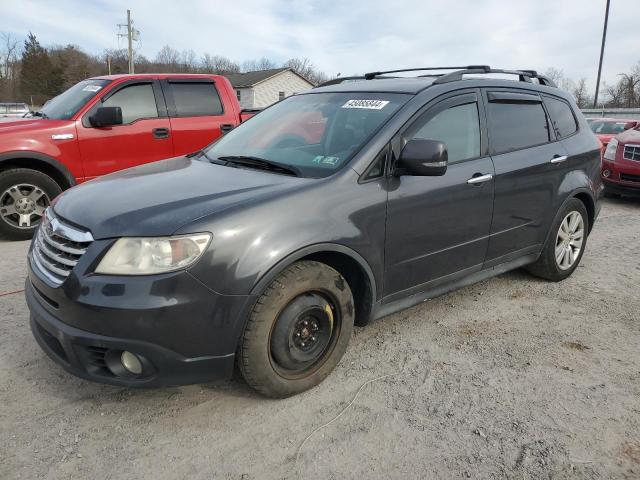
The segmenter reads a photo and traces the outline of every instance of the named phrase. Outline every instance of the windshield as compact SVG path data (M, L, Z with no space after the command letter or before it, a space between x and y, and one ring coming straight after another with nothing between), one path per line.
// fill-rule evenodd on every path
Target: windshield
M361 147L411 96L403 94L353 92L349 93L327 93L307 94L289 97L260 113L226 135L205 150L206 157L211 160L233 157L253 157L291 167L305 177L319 178L330 175L346 164Z
M68 120L74 115L92 98L105 86L111 81L109 80L95 80L91 79L80 82L49 101L44 105L40 111L49 119Z
M597 134L610 134L614 135L622 132L632 127L633 123L626 122L606 121L595 121L590 124L590 126L593 132Z

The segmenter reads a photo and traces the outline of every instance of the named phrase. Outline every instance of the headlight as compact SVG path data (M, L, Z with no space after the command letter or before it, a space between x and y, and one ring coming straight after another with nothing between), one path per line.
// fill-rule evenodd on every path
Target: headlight
M614 161L618 145L618 140L614 138L609 141L604 154L604 158L611 161Z
M95 273L118 275L146 275L167 272L186 268L196 262L205 250L211 239L211 234L203 233L191 235L153 238L141 238L127 237L118 239L103 258L96 269Z

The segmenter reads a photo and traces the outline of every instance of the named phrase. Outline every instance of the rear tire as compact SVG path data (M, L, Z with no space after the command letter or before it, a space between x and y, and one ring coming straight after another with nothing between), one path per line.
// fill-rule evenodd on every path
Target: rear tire
M325 264L313 261L300 261L288 267L271 282L257 301L251 313L240 343L238 354L238 362L241 373L250 386L266 396L277 398L283 398L308 390L323 381L339 362L346 350L353 329L354 317L354 306L352 294L348 284L341 274Z
M42 218L44 211L55 197L61 193L62 189L51 177L39 171L25 168L17 168L0 172L0 238L5 238L13 240L23 240L31 238Z
M571 198L560 210L553 224L541 254L537 261L525 268L532 274L541 278L556 282L563 280L571 275L578 266L583 255L587 244L587 233L589 229L589 220L585 205L576 198Z

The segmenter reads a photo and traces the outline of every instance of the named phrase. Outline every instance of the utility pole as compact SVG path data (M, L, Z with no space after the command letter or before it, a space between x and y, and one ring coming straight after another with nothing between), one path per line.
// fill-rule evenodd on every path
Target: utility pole
M133 44L133 40L138 38L133 37L137 37L139 32L132 27L133 22L131 18L131 11L127 8L127 24L118 24L118 27L126 27L128 33L124 34L118 33L119 37L127 36L128 48L128 73L133 75L134 71Z
M602 39L600 55L598 71L594 99L593 108L597 108L597 105L601 74L606 37L608 20L610 4L610 0L606 0L606 8Z

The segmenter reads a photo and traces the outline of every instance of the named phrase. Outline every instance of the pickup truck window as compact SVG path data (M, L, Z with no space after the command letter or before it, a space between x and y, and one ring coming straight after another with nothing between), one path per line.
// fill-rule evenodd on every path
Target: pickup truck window
M128 124L140 119L147 118L158 118L158 113L152 84L147 83L145 84L136 84L125 87L121 89L104 101L103 106L119 106L122 110L123 124Z
M82 107L108 84L110 80L91 79L80 82L59 95L50 100L47 104L42 107L41 111L47 118L61 120L67 120L72 118Z
M169 82L175 104L177 116L182 117L214 115L221 115L223 112L222 104L214 82L182 82Z
M268 108L247 122L242 124L205 150L205 157L214 162L221 157L248 156L257 157L284 165L293 167L305 177L312 178L326 177L343 167L360 149L412 96L404 94L364 92L345 93L322 93L291 96Z

